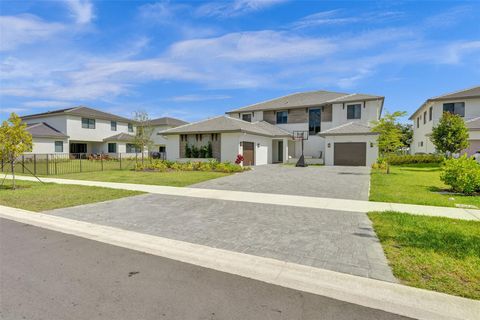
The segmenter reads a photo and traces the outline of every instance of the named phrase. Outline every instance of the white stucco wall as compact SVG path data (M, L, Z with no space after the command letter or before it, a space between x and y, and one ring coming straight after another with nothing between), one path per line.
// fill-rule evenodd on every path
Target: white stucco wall
M229 113L228 116L235 118L242 119L242 115L245 114L251 114L252 116L252 122L261 121L263 120L263 111L252 111L248 112L234 113Z
M454 100L450 100L430 102L421 108L414 116L412 120L414 134L411 146L411 154L420 153L435 153L435 148L428 135L431 134L433 127L438 124L443 112L443 103L461 102L465 102L465 120L480 117L480 99L456 99ZM433 106L432 121L429 120L429 108ZM425 110L427 113L427 119L425 125L423 119ZM419 128L417 128L417 118L420 118ZM472 136L473 132L470 132L471 139L475 139ZM421 144L423 141L423 147Z
M59 154L55 151L55 141L62 141L63 143L63 153L68 153L69 151L69 146L68 141L67 139L45 138L33 138L33 145L32 152L28 153L44 154L50 153L51 154L55 153Z
M241 154L241 150L239 144L239 133L221 133L221 157L220 157L222 162L231 162L233 163L235 161L238 154Z
M83 141L89 141L100 142L104 139L123 132L124 133L134 134L134 132L128 132L128 123L120 122L117 121L117 130L112 132L111 127L111 121L109 120L95 119L95 129L82 128L81 117L73 116L69 116L67 120L67 135L70 135L70 140Z
M178 135L169 135L164 138L165 140L165 144L167 152L166 153L167 160L174 161L176 161L180 156L179 152L180 150L180 136Z
M378 152L377 135L353 135L349 136L327 136L325 139L326 146L325 155L325 165L334 165L334 143L339 142L339 143L346 142L366 142L366 165L370 166L375 163L378 157ZM328 148L328 143L330 143L330 148ZM373 147L369 146L373 142Z

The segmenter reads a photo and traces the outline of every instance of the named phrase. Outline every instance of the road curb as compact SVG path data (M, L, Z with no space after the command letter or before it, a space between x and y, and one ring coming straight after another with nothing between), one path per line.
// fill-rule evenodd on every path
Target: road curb
M384 311L393 314L418 319L477 319L480 312L480 302L473 300L377 280L350 275L272 259L255 256L144 234L101 225L8 207L0 206L0 217L11 220L89 239L183 262L264 282L329 298L365 307Z

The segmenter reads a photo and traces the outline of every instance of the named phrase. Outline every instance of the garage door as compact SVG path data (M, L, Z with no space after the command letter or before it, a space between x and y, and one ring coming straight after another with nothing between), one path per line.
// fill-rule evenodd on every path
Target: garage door
M334 143L334 165L345 166L366 166L366 143L355 143Z

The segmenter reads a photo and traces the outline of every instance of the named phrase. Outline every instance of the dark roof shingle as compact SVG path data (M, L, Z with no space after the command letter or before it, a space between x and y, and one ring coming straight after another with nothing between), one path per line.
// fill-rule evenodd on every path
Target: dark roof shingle
M372 131L372 127L367 124L355 122L351 122L344 124L327 130L319 133L318 135L323 137L324 136L328 136L349 135L377 135L378 133Z
M109 113L97 110L89 107L83 106L77 106L79 107L74 107L41 113L23 116L21 117L23 121L24 120L56 115L72 115L84 117L88 117L101 119L125 122L133 122L133 120L119 116Z
M34 137L59 138L67 138L69 137L60 131L43 122L38 122L40 123L33 123L27 124L26 130Z

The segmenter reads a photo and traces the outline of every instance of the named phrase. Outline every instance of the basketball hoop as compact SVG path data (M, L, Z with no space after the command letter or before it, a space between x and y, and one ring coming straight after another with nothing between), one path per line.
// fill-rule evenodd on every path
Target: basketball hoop
M305 163L304 156L304 140L308 140L308 136L309 132L307 131L293 131L292 138L296 141L301 141L302 152L301 156L297 162L296 165L296 167L305 167L309 166Z
M292 138L292 139L297 141L308 140L309 132L307 131L293 131Z

